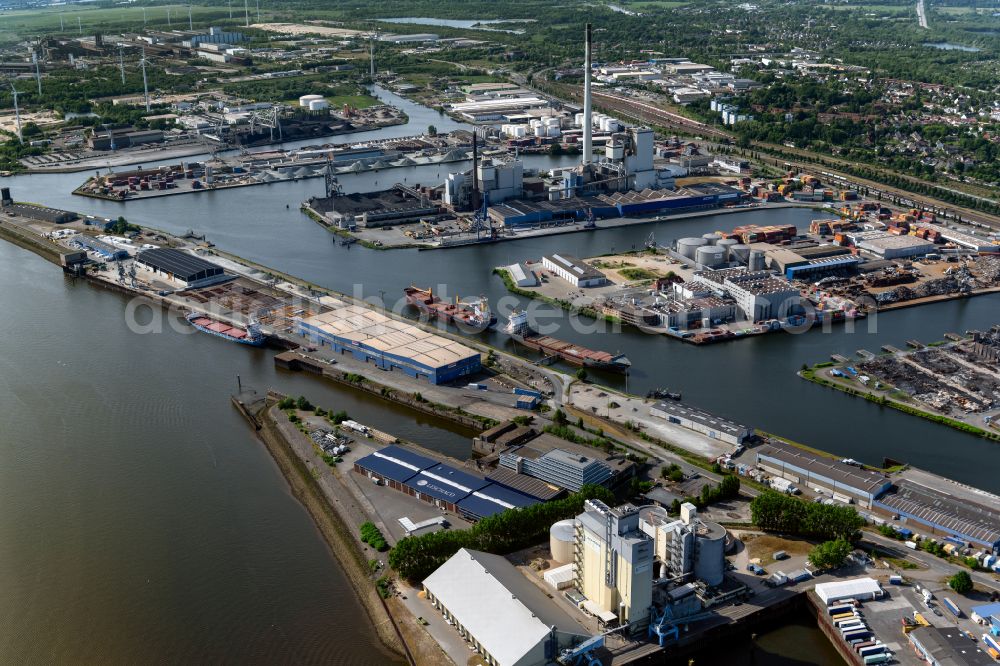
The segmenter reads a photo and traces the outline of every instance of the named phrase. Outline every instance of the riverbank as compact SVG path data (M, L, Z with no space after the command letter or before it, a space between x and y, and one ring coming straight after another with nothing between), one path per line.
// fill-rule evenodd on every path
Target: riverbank
M347 517L340 513L339 507L328 499L319 485L317 467L310 465L279 425L278 419L286 420L285 416L274 406L274 401L270 400L256 418L261 426L257 436L270 454L293 494L308 512L330 550L340 564L358 599L364 608L379 639L387 651L386 657L405 657L410 664L435 662L418 662L410 653L385 602L379 595L372 578L371 569L356 542ZM336 480L337 476L335 469L330 476Z
M802 378L813 383L842 392L846 394L866 400L880 406L890 407L899 411L936 423L944 425L956 430L974 435L988 440L1000 442L1000 433L983 429L949 417L941 413L922 409L890 397L889 392L878 392L858 389L843 382L818 376L817 370L832 368L834 364L820 364L816 366L798 371L797 375Z

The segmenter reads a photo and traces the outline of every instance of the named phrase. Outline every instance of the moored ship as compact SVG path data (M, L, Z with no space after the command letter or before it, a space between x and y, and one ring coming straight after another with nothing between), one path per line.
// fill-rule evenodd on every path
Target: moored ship
M514 339L528 347L556 357L569 363L589 369L603 370L626 373L632 364L624 354L611 354L607 352L593 350L549 336L540 335L532 329L528 321L527 312L517 311L512 313L504 331Z
M267 337L263 332L256 318L251 316L245 328L237 327L215 319L205 314L192 312L186 316L186 320L198 330L232 342L258 347L262 346L266 343Z
M485 330L496 323L496 317L490 310L488 301L484 296L464 302L457 300L453 304L443 301L433 293L433 289L422 289L412 285L403 289L408 302L429 315L449 323L460 324L476 330Z

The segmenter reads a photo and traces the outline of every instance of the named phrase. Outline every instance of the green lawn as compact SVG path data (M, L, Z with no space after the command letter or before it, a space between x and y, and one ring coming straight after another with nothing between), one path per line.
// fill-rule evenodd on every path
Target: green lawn
M359 109L365 108L384 103L373 97L366 95L339 95L326 97L332 108L341 109L345 103L353 107Z

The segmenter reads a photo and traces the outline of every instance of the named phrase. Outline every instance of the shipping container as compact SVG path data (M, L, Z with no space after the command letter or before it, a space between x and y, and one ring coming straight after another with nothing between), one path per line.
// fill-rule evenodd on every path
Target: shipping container
M949 598L942 598L941 601L944 606L954 615L957 617L962 617L963 613L961 609Z
M855 612L851 611L852 612L846 612L838 614L839 615L832 616L831 621L836 622L854 617L858 617Z
M887 647L883 644L875 644L858 650L858 654L863 658L868 656L880 654L885 654L887 651Z
M884 654L872 655L868 656L864 658L864 665L875 664L883 664L888 662L890 658L888 655L883 653Z
M867 647L875 646L878 643L874 640L870 640L872 641L867 641L853 646L855 651L856 652L860 653L860 651Z
M853 609L853 605L839 603L836 605L828 608L828 613L832 618L832 616L852 611Z
M889 583L893 585L902 585L903 581L902 576L898 575L891 575L889 578Z
M1000 645L994 637L987 633L983 633L982 638L983 642L989 647L1000 652Z

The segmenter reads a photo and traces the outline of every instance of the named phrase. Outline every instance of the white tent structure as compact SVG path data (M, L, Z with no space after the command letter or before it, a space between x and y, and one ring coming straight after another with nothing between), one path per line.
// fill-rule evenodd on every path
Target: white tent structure
M826 605L846 599L868 600L880 597L885 593L877 580L868 577L819 584L815 585L815 592Z

